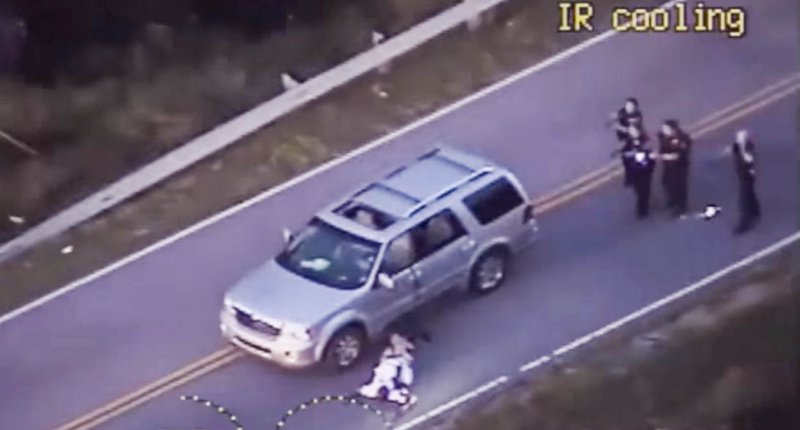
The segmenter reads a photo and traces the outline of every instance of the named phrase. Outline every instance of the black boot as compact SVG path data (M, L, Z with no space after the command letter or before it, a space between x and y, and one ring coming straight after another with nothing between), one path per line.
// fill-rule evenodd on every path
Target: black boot
M743 234L752 229L753 225L752 221L740 221L742 222L738 223L734 230L734 235L739 235Z

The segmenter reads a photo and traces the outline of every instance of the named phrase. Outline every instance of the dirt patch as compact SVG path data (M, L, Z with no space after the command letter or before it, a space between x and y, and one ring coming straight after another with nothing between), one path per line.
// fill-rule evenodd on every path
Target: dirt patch
M436 110L556 53L591 37L598 33L557 33L558 9L551 1L513 0L497 9L491 21L472 33L462 26L396 61L389 74L371 74L339 90L245 139L235 146L199 164L141 196L71 231L50 243L44 244L0 266L0 311L6 311L55 289L76 278L173 233L188 225L230 206ZM607 22L612 7L628 4L655 6L661 2L653 0L606 0L594 2L597 22ZM75 246L72 253L63 256L60 251L66 245ZM36 192L47 194L46 187L38 187ZM35 168L28 177L37 177ZM52 182L63 183L58 176ZM48 174L59 171L54 167Z
M776 259L768 273L734 281L720 290L723 294L711 303L705 303L686 312L674 322L663 325L651 333L637 335L620 345L591 352L562 367L498 396L480 408L473 408L438 428L453 430L493 429L628 430L698 430L702 429L763 430L798 428L800 418L796 406L800 400L800 349L797 342L800 336L800 268L796 267L797 246L791 255Z

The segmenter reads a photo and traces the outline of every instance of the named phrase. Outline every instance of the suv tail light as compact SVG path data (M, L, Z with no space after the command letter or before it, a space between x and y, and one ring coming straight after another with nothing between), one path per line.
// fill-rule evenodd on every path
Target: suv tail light
M523 224L527 224L531 222L533 220L534 210L533 206L532 204L528 204L524 209L523 214Z

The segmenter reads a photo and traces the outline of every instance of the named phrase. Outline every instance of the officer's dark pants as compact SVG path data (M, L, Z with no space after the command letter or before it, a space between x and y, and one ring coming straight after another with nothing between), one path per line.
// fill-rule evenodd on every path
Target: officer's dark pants
M688 208L688 168L682 167L666 167L664 173L663 183L667 200L667 207L675 211L676 215L685 213Z
M743 231L751 228L761 215L760 205L755 190L755 178L751 176L744 176L739 178L739 202L740 216L739 223L737 227L737 231Z
M631 166L632 162L628 157L622 156L621 160L624 171L624 186L628 187L633 184L633 167Z
M684 167L685 168L680 168L676 176L675 203L675 209L678 214L684 214L688 209L688 177L689 173L688 168Z
M675 181L675 169L671 167L667 167L665 166L663 171L662 182L664 193L666 197L667 208L671 209L675 207Z
M651 175L639 173L640 174L634 174L632 186L633 185L636 197L636 212L639 217L645 217L649 215L650 203L651 181Z

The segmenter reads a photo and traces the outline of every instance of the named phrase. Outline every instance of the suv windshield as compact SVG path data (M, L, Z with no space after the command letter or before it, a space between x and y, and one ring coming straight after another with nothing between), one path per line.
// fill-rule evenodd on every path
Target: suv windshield
M364 239L344 232L318 220L314 219L289 245L276 259L277 263L289 271L321 284L340 289L355 289L361 286L366 282L375 263L380 245Z

